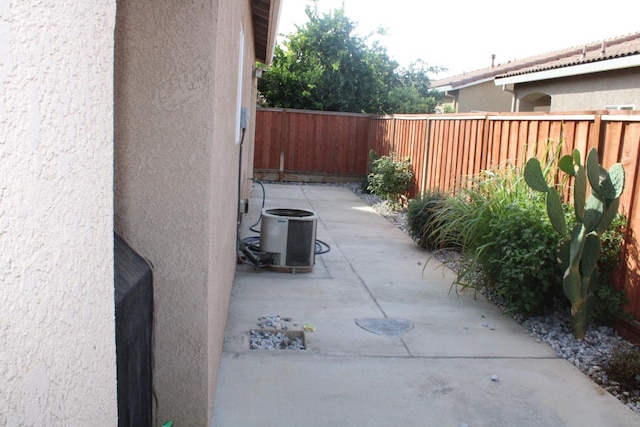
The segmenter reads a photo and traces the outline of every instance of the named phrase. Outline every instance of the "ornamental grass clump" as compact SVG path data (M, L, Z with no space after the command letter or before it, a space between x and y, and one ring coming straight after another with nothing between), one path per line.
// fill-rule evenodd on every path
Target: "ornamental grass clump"
M506 306L508 312L521 314L528 316L541 313L552 304L560 278L556 267L553 246L549 244L555 235L548 219L538 214L544 200L526 185L519 168L510 163L498 170L481 173L474 184L466 191L474 194L467 199L473 200L474 212L480 217L475 219L474 237L466 239L471 244L468 248L471 252L473 263L480 269L483 279L483 285Z
M442 242L435 238L435 235L444 224L434 218L446 205L448 196L441 192L437 191L426 192L426 193L415 199L410 200L408 204L407 217L407 227L409 235L413 238L416 243L427 250L436 250L451 246L451 242Z
M522 177L521 170L513 165L508 164L500 169L483 171L471 180L469 184L454 195L444 198L439 210L430 216L432 223L428 237L433 246L439 249L455 250L463 253L467 260L459 268L454 286L463 288L470 287L477 289L486 287L507 306L508 311L530 315L539 313L551 305L557 293L557 286L561 279L557 268L552 242L555 235L547 216L539 214L545 200L526 185Z

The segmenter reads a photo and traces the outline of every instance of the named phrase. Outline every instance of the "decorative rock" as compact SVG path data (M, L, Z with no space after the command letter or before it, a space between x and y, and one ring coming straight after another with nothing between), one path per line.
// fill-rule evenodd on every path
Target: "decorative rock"
M499 381L499 379L498 375L492 375L491 378L492 381L497 382Z
M250 333L250 349L254 350L258 349L277 350L304 350L305 346L302 338L292 338L281 332L270 332L251 330Z
M291 317L282 317L278 315L271 315L267 316L263 315L258 317L257 326L262 329L266 329L271 328L278 330L288 330L288 326L284 325L283 322L291 322Z

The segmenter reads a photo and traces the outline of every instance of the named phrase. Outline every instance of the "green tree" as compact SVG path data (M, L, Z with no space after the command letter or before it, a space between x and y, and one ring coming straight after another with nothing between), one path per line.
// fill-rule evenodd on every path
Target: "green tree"
M438 67L430 67L422 60L416 60L407 67L396 72L397 78L397 84L389 91L388 107L391 113L434 113L437 103L442 97L441 93L435 91L430 88L430 81L428 74L443 71L443 69Z
M314 2L305 9L308 19L307 23L288 35L282 46L276 46L272 66L258 83L258 89L266 104L273 107L306 109L332 111L379 113L432 112L435 105L435 96L429 90L428 67L423 63L418 63L398 72L398 64L389 58L385 48L377 40L367 44L374 34L364 37L355 34L356 24L344 14L344 7L322 15L318 13L317 4ZM379 29L378 34L383 35L383 31Z

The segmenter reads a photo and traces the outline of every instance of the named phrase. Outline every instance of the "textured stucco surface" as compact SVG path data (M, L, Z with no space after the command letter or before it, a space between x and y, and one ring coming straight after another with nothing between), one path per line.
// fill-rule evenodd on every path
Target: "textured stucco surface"
M602 110L609 105L634 105L636 109L640 109L640 74L637 68L564 78L547 81L518 85L517 90L517 97L522 98L532 93L543 93L551 96L551 104L550 111L579 111Z
M242 103L255 110L255 81L251 78L253 50L249 1L238 2L233 0L178 2L167 0L119 0L116 29L115 90L115 227L133 248L151 261L154 267L155 307L154 387L157 397L158 422L173 420L178 425L206 425L211 414L230 292L236 265L235 247L239 146L235 143L239 44L241 27L245 35L245 61ZM252 164L253 124L248 131L243 150L244 177ZM243 194L248 194L249 183L243 178Z
M506 91L502 91L500 87L497 88L492 81L487 82L461 89L459 90L458 107L458 113L480 111L492 112L510 111L512 103L512 94Z
M0 1L0 80L3 89L0 107L0 312L0 426L44 426L117 425L113 269L113 171L113 31L115 24L116 0L60 0L54 2Z

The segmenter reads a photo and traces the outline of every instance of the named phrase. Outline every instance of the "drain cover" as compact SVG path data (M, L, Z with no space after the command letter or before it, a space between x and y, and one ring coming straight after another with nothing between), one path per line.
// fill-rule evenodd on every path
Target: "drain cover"
M367 331L380 335L389 336L400 336L413 329L414 325L412 321L400 318L383 318L379 319L371 318L367 318L363 319L356 319L356 324Z

